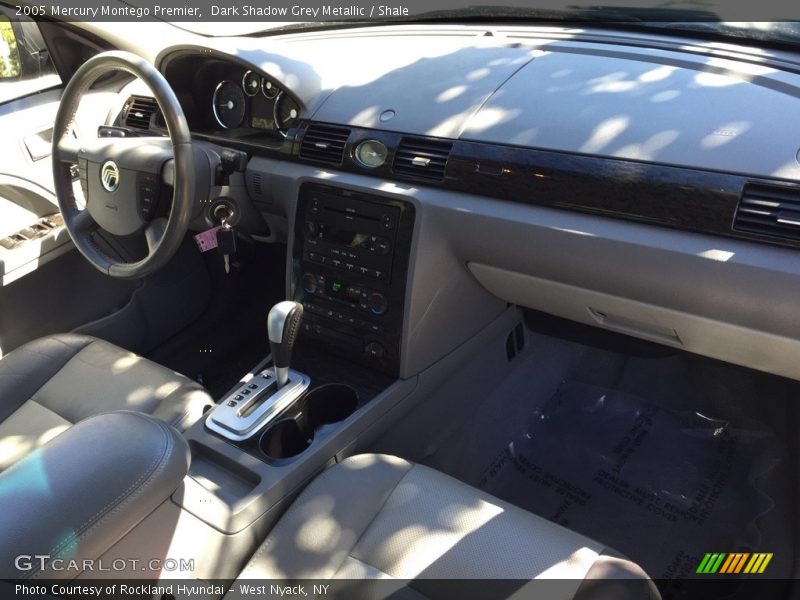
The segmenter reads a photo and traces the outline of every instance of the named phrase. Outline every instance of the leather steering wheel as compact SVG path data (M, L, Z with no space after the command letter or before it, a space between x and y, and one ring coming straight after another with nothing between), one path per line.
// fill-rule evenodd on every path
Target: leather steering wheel
M115 51L97 54L78 69L64 90L54 125L52 154L55 191L66 228L77 248L93 266L112 277L126 279L141 278L164 266L177 251L188 229L195 193L195 171L190 130L179 101L163 75L144 59L132 53ZM120 70L134 75L144 82L153 93L166 123L169 137L96 138L79 142L72 133L72 126L81 98L97 79L109 72ZM93 235L99 228L118 237L143 233L149 250L144 258L135 262L123 262L112 257L96 243ZM165 184L173 184L172 204L167 219L156 214L159 192ZM79 209L73 189L72 166L77 165L86 202L85 210ZM175 160L171 180L164 181L166 163Z

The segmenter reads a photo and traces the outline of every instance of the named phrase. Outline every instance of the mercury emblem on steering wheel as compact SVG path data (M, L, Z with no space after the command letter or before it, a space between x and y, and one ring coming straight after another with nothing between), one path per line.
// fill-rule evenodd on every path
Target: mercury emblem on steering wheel
M100 175L101 182L105 190L109 192L113 192L116 191L119 185L120 175L119 169L115 162L111 160L109 160L102 164Z

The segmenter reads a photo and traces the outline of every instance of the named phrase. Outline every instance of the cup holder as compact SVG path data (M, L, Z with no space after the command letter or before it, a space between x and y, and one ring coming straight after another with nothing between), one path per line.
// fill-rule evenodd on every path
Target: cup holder
M299 401L296 414L282 419L271 426L263 433L259 441L259 447L262 453L271 459L283 459L297 456L311 445L317 432L325 426L340 422L355 412L358 405L358 394L352 387L342 384L327 384L312 390Z

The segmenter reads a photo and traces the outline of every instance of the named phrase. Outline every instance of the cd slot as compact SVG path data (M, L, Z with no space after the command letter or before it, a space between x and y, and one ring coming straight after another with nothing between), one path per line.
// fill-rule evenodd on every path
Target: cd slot
M325 206L326 211L340 214L344 215L349 218L355 218L368 220L376 222L380 222L382 220L380 218L357 212L353 209L343 209L331 206Z

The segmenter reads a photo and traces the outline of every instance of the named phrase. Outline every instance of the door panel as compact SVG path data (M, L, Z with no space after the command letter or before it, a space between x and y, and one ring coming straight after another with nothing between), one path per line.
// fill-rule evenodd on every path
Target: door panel
M59 332L67 332L81 325L113 313L127 304L134 290L140 286L140 281L125 281L111 278L96 270L74 249L0 289L0 353L5 354L27 341L41 336Z
M25 342L42 335L67 331L110 314L128 303L134 290L140 288L141 282L124 282L107 277L89 265L75 249L63 225L54 193L50 149L52 130L61 94L61 79L55 72L46 47L33 21L12 22L3 18L0 6L0 31L6 57L9 53L9 35L14 39L10 54L16 59L10 67L7 59L0 69L0 225L0 357ZM114 91L92 91L81 105L76 120L76 132L90 135L105 121Z

